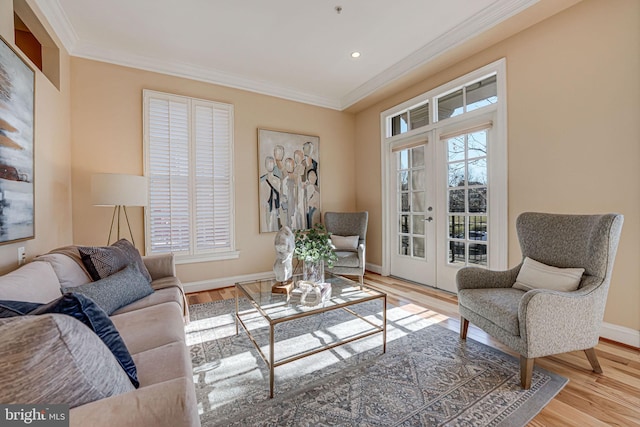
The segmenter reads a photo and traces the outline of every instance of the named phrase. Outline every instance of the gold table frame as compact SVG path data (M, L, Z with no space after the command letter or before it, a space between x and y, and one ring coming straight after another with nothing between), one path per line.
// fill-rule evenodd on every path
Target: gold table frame
M269 397L273 399L274 391L274 374L275 368L318 353L382 332L383 346L382 354L386 353L387 294L368 288L364 289L357 283L340 276L338 278L354 286L360 286L360 291L369 294L355 300L336 303L328 306L321 304L314 309L289 315L276 319L272 319L259 303L255 300L245 287L258 284L262 282L275 283L275 281L258 281L240 282L235 284L235 315L236 335L239 335L239 326L241 325L269 369ZM277 324L301 318L320 314L337 309L342 309L372 326L374 329L351 337L347 339L328 344L319 348L275 361L275 342L274 329ZM245 311L241 314L258 312L269 324L269 358L264 354L259 345L240 316L239 305L239 296L241 292L255 310ZM377 299L382 300L383 307L382 314L382 325L375 324L347 307L352 306ZM332 300L337 297L332 296L328 301ZM289 303L287 298L287 302L283 301L283 305ZM325 273L329 278L334 276Z

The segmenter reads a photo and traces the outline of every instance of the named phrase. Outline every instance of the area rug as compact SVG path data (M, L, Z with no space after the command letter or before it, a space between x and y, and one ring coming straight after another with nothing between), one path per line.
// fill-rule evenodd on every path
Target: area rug
M444 318L434 312L414 306L389 307L387 311L387 352L382 354L382 338L379 334L275 368L275 396L269 400L269 370L241 327L237 337L234 319L235 300L227 300L190 306L191 321L187 328L187 343L190 348L202 427L222 426L524 426L567 384L567 379L536 367L533 374L531 390L520 388L519 363L517 359L493 348L469 339L460 341L458 334L436 324ZM334 311L277 325L275 355L278 360L367 330L372 327L342 310ZM264 354L269 354L268 326L257 314L245 317ZM382 320L380 302L368 302L357 306L355 311L376 323Z

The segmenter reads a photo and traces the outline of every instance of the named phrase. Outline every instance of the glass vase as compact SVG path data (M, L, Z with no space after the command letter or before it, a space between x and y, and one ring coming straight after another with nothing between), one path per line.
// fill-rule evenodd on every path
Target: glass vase
M314 283L324 283L324 263L323 259L318 261L304 261L303 266L303 280L308 281Z

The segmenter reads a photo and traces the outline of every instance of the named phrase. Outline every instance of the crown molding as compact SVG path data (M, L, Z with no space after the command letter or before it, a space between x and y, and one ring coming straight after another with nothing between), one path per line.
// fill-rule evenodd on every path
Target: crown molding
M425 64L453 48L467 41L538 2L540 0L506 0L499 1L456 26L424 46L366 82L343 97L340 102L342 110L347 108L379 90L388 84Z
M339 100L302 92L292 88L277 85L269 82L259 81L228 73L217 70L200 67L191 64L175 62L168 62L163 59L142 56L104 48L94 44L79 42L72 53L73 56L134 68L229 87L303 103L337 110L341 110Z
M67 51L71 54L79 41L79 37L61 6L58 0L34 0L37 6L46 18Z

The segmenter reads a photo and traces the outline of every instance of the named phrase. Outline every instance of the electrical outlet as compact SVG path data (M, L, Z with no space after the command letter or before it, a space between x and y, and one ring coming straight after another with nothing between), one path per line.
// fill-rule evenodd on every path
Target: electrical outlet
M19 247L18 250L18 265L20 266L26 263L26 254L25 247Z

